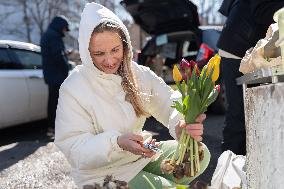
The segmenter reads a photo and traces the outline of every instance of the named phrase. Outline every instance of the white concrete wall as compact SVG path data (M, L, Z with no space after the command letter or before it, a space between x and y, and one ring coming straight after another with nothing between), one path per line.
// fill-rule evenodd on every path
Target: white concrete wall
M284 83L279 83L277 84L270 84L252 88L248 88L246 92L245 103L246 109L245 107L247 134L247 169L248 189L277 189L284 188L284 114Z

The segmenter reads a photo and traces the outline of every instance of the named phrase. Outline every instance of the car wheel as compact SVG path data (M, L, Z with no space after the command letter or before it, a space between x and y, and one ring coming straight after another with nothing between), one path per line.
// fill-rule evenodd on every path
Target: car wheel
M212 113L219 114L224 114L226 111L227 107L227 103L225 91L225 85L222 79L220 82L220 92L215 102L213 102L209 108Z

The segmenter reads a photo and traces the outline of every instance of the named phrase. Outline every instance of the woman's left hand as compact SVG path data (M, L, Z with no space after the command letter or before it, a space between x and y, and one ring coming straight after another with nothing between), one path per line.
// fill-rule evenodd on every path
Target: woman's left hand
M175 129L176 133L177 139L179 139L183 128L185 128L186 133L188 134L197 141L202 141L203 129L203 122L206 118L206 114L201 114L195 119L196 123L190 124L186 124L184 120L180 120L179 124L177 125Z

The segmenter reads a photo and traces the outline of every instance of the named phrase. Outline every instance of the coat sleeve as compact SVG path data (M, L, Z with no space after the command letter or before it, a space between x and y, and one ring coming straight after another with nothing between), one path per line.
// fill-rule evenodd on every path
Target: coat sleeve
M55 37L57 38L53 37L55 38L50 38L49 44L50 46L50 55L53 60L53 62L57 64L57 66L63 71L61 72L67 73L69 69L68 63L68 59L65 53L65 49L64 44L61 38Z
M122 150L117 143L117 138L121 133L114 131L108 131L97 134L95 131L93 120L89 114L71 94L65 89L61 87L56 116L55 141L56 146L62 151L69 162L73 168L78 169L89 169L101 167L106 165L113 161L117 160Z
M177 91L175 91L165 83L162 79L163 78L158 77L153 71L149 70L147 76L146 80L150 82L151 84L151 90L150 101L149 110L148 108L149 113L165 126L169 129L169 133L170 133L172 137L176 139L175 126L178 124L179 120L184 119L182 115L178 111L171 107L172 106L174 101L181 101L181 94Z

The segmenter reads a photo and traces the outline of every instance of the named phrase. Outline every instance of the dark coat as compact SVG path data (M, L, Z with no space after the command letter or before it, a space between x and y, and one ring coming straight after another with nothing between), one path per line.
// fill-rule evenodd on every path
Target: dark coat
M254 47L259 39L264 38L269 25L273 23L273 15L276 11L284 6L284 0L239 0L237 5L232 8L229 14L226 22L222 31L221 35L217 44L218 48L235 55L241 57L245 55L246 50L252 47Z
M43 72L45 82L49 85L61 85L62 83L68 75L69 68L68 64L68 60L65 51L65 47L62 38L64 37L63 28L66 27L69 31L68 26L68 21L63 17L55 17L49 25L47 30L43 35L40 42L42 56Z

